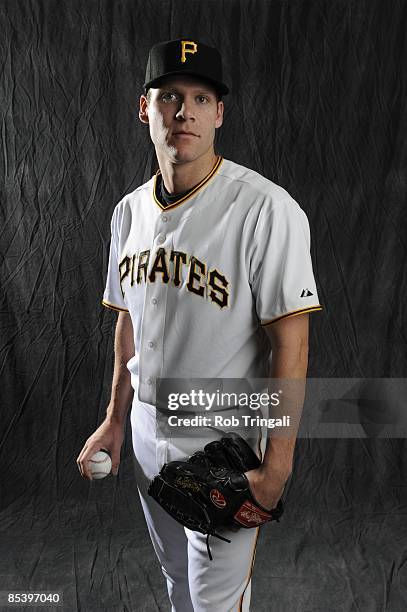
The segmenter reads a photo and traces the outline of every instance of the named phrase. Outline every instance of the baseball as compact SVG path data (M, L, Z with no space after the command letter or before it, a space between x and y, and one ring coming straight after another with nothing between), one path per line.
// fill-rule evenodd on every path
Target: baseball
M110 473L112 465L111 459L108 453L102 450L100 450L92 456L89 461L90 469L92 475L92 479L102 479L106 477Z

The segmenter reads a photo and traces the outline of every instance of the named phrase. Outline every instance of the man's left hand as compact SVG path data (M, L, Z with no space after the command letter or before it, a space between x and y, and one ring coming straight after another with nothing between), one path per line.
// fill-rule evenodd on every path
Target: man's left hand
M251 492L256 501L267 510L275 508L284 491L284 487L288 479L282 477L272 476L262 467L245 472L245 474L249 482Z

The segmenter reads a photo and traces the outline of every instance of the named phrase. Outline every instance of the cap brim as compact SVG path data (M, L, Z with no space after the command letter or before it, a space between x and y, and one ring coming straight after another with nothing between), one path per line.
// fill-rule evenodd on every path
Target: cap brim
M215 80L208 77L203 76L191 71L181 70L183 71L175 71L169 72L163 75L146 83L144 83L144 87L146 91L150 88L155 88L160 86L165 79L172 76L187 75L192 76L199 80L205 81L209 83L222 95L226 95L229 93L229 89L224 83Z

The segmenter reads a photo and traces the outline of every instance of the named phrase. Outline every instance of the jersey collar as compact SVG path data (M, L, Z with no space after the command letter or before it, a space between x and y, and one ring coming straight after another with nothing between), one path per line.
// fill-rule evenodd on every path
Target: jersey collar
M162 173L158 169L154 178L153 191L153 197L155 202L159 207L162 210L168 211L182 204L193 197L206 186L207 183L213 178L220 166L223 160L223 156L218 156L214 166L207 176L199 183L192 189L184 195L178 200L167 206L163 206L157 196L157 177Z

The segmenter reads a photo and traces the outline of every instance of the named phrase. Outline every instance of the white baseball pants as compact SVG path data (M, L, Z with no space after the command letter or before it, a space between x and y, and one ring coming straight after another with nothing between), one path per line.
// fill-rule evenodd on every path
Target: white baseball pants
M154 407L134 399L131 414L132 434L137 484L144 513L152 543L167 582L168 592L172 607L172 612L246 612L250 610L251 578L259 529L241 529L237 532L227 531L221 533L232 542L225 542L215 537L210 536L209 541L213 559L209 559L206 543L206 536L183 527L163 510L155 500L146 493L150 481L167 461L183 459L213 439L219 439L222 435L214 431L211 438L200 439L196 436L161 440L156 438L156 411Z

